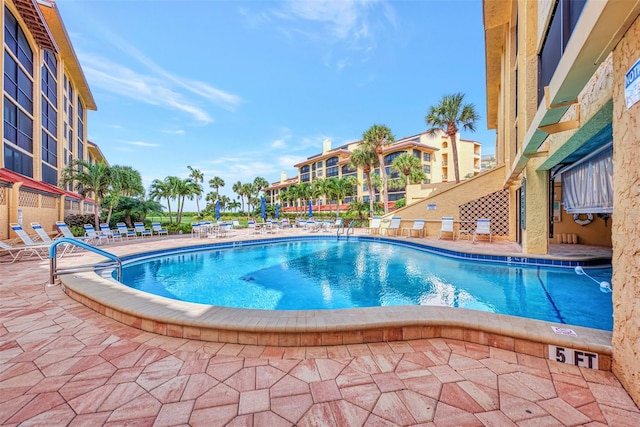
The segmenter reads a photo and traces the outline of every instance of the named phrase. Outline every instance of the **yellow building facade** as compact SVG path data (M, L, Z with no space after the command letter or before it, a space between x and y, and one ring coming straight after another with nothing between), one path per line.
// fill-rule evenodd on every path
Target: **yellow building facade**
M360 146L361 141L352 142L333 149L330 139L323 141L323 149L321 153L312 156L294 166L298 169L298 176L287 179L286 175L282 176L280 181L272 184L266 190L267 199L273 204L280 203L286 207L288 202L283 202L281 195L290 185L304 183L312 184L319 179L338 178L353 176L358 182L355 193L344 200L345 205L354 200L368 202L372 196L377 203L381 201L379 190L374 193L368 189L363 169L351 167L351 154ZM444 133L430 135L425 132L395 141L384 148L383 154L387 177L391 179L402 177L391 169L391 164L396 157L404 153L409 153L420 159L426 178L424 182L428 184L455 181L455 174L452 160L452 150L449 139ZM460 139L458 134L457 143L460 175L461 179L468 179L478 174L481 169L481 144L475 141ZM396 189L390 188L388 200L392 202L407 196L405 188ZM334 202L323 199L311 203L326 206ZM371 173L379 173L378 167Z
M640 27L640 1L565 1L483 0L486 52L488 128L497 130L496 161L502 174L502 187L509 192L509 239L520 242L525 254L548 254L549 245L575 235L578 243L613 247L613 283L614 324L613 339L613 370L637 403L640 403L640 367L637 362L640 355L640 215Z
M76 159L98 161L104 157L97 146L87 140L87 110L96 110L96 105L54 1L41 0L8 0L3 2L2 12L3 36L2 86L3 100L2 121L3 127L0 161L0 239L10 238L9 223L22 221L28 232L30 222L40 222L47 231L52 231L56 220L62 220L66 213L93 213L93 203L72 192L72 188L61 189L56 187L63 169Z

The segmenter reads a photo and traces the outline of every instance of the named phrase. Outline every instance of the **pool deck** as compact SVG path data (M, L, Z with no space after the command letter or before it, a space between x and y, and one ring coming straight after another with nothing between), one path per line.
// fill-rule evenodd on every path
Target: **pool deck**
M102 314L68 297L59 286L49 287L49 262L31 259L0 267L0 425L246 425L267 426L290 425L533 425L640 425L640 411L611 372L574 366L547 360L545 339L575 348L571 337L550 335L549 323L532 321L536 327L505 315L506 320L490 320L490 313L482 313L483 324L469 313L446 312L420 325L402 326L411 316L425 317L425 312L374 314L367 320L361 314L315 326L320 330L300 333L312 342L274 342L272 332L257 334L267 342L243 343L239 333L224 336L226 342L191 337L195 327L176 329L160 322L130 326L113 311ZM148 238L106 245L102 248L118 255L204 243L204 239L177 237ZM521 255L518 245L502 241L477 243L411 239L456 250ZM574 327L580 341L602 355L601 362L609 365L610 333ZM346 327L346 320L357 326L368 320L381 323L381 331L369 336L357 327L339 338L329 327L332 322ZM581 256L607 256L606 250L563 244L554 256L571 258L578 251ZM69 254L60 261L62 265L85 264L92 255ZM281 320L276 321L287 337L301 327ZM189 307L179 315L195 322L201 317ZM231 238L239 240L264 237L241 231ZM247 316L233 315L225 322L243 325ZM146 310L146 301L134 301L135 310ZM493 332L482 332L485 327L496 328ZM267 330L258 323L252 328ZM294 234L293 230L274 237Z

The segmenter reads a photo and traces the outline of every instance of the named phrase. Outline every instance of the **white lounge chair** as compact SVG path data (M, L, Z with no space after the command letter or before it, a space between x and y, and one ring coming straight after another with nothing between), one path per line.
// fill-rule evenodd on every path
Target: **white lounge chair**
M122 240L122 236L116 229L116 232L112 231L107 223L100 223L99 225L100 229L100 233L101 233L107 236L107 240L115 241L115 239L120 239L121 242Z
M443 233L451 233L452 239L453 240L455 240L454 229L454 218L452 217L442 217L442 223L441 228L438 235L438 239L441 239Z
M63 237L68 238L76 239L84 242L90 244L95 240L86 236L74 236L73 234L66 223L62 221L57 221L56 226L62 235Z
M36 233L38 237L43 244L51 245L56 239L52 239L49 235L44 229L38 222L32 222L30 225ZM62 252L60 252L60 256L73 252L74 246L62 242ZM36 245L40 241L35 241Z
M51 243L43 242L37 242L33 240L19 224L15 223L11 223L10 226L11 228L16 234L25 247L32 249L33 253L43 260L48 258L48 253Z
M473 243L477 242L476 241L478 236L484 235L489 237L490 244L492 240L492 235L490 227L490 219L482 218L477 220L476 229L473 235Z
M93 242L97 245L99 245L106 241L107 243L108 241L108 236L104 234L101 232L98 233L95 229L92 224L84 224L85 234L87 237L91 238Z
M154 233L158 235L158 236L164 234L164 235L168 235L168 231L166 228L162 228L160 222L152 222L152 234Z
M380 234L381 217L377 216L373 216L371 220L370 224L368 228L369 232L369 234Z
M38 256L41 259L46 259L43 256L43 251L38 250L40 249L38 245L31 246L23 245L11 245L7 243L0 241L0 255L4 254L4 253L8 254L10 258L9 261L4 261L0 260L0 264L10 264L25 256L28 258L34 255ZM48 249L48 245L42 245L42 249Z
M118 222L116 225L117 229L118 234L119 233L121 237L125 237L128 239L131 237L136 238L137 236L136 232L132 230L129 230L125 222Z
M387 236L392 236L390 235L396 236L399 231L400 231L401 217L399 216L394 216L391 218L391 222L389 226L386 230L385 232Z
M419 219L416 220L414 220L414 224L413 224L412 228L403 228L405 229L402 229L407 231L407 237L412 237L413 235L417 235L417 237L424 237L424 235L425 229L424 231L425 220Z
M139 237L152 236L152 231L144 226L144 223L140 222L134 222L134 230Z

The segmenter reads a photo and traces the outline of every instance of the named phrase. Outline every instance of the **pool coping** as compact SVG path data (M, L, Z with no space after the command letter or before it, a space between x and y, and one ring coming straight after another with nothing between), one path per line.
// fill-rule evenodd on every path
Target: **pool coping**
M399 306L328 310L298 310L276 311L222 307L178 301L142 292L121 284L106 274L100 276L91 271L60 275L62 288L70 297L104 315L127 325L158 334L189 339L251 345L288 346L341 345L441 337L467 341L549 359L549 345L598 354L600 370L611 370L611 332L607 331L460 308L428 306ZM189 250L283 241L307 240L316 236L295 236L258 239L202 245L187 242L179 248L129 251L121 259L130 259L137 254L173 252L177 249ZM434 250L427 245L393 238L357 236L358 240L379 240ZM501 257L505 260L486 258L493 261L517 264L504 255L485 254L484 257ZM467 258L466 253L436 248L436 252L449 251L462 258ZM590 260L562 260L589 266ZM570 330L575 336L554 332L553 326L566 333ZM521 256L515 258L536 259L541 258Z

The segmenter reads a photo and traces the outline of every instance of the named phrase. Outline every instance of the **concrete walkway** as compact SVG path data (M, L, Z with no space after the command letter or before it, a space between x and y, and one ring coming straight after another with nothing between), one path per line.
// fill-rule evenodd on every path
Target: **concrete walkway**
M172 426L176 425L231 426L362 426L428 425L443 426L508 426L583 425L640 426L640 411L612 373L586 369L486 346L447 339L435 339L320 347L273 347L215 343L159 336L117 323L68 298L59 287L48 287L48 262L35 260L0 266L0 425L87 425ZM160 237L127 244L162 246ZM167 239L167 245L174 246L176 239Z

